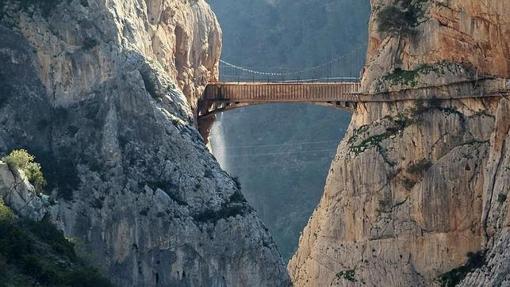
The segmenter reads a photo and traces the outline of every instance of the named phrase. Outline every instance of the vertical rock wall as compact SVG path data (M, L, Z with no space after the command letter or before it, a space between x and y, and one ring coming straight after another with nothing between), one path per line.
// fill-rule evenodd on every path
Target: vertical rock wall
M0 30L0 140L0 154L22 147L33 153L41 164L48 183L47 189L58 202L53 219L76 244L82 255L105 271L118 286L285 286L289 284L288 276L279 254L267 230L243 197L234 181L223 171L205 146L193 123L192 109L201 90L208 81L215 79L221 44L221 31L206 2L201 0L151 1L105 1L101 0L39 1L34 4L14 0L3 2Z
M508 268L508 232L506 226L508 177L506 169L506 140L508 133L507 100L498 99L447 101L430 100L359 105L354 115L347 135L338 148L337 155L331 166L323 197L303 233L299 247L288 267L295 286L433 286L453 278L452 270L481 257L476 264L471 264L456 280L468 286L497 286L507 281ZM510 25L506 18L510 7L506 1L453 1L409 1L423 6L423 13L411 36L382 35L378 30L379 12L397 1L372 1L373 12L370 27L369 48L363 82L365 89L372 92L442 84L485 76L510 77L508 48Z
M489 150L489 141L494 122L494 117L491 113L493 102L466 101L461 103L448 103L438 106L432 106L427 103L418 106L414 103L382 106L378 104L359 107L346 137L340 145L335 159L332 164L323 197L301 238L299 249L288 266L295 285L340 286L365 283L371 286L423 286L435 281L438 276L465 263L467 252L475 252L481 249L483 240L480 218L483 201L484 170Z
M471 0L451 0L447 1L433 0L413 0L411 5L421 7L423 16L418 19L414 36L389 37L379 32L380 11L396 2L392 0L372 0L372 16L370 21L369 42L366 67L363 79L363 85L367 90L374 91L387 89L389 85L381 81L385 75L392 73L396 68L420 72L416 85L426 85L432 83L447 83L470 78L487 76L508 77L510 73L510 22L506 16L510 13L510 3L506 1L492 0L485 1ZM427 71L424 65L436 65L436 71Z

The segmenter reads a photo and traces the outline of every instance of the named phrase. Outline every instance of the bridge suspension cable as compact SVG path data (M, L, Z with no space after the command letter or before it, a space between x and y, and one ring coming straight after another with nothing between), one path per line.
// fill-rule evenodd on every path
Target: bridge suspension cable
M220 77L221 81L236 82L313 82L322 81L327 82L350 81L355 81L359 79L359 72L364 62L364 53L365 45L358 47L343 55L334 58L327 62L314 66L295 71L276 71L262 71L255 69L234 64L222 59L220 62Z

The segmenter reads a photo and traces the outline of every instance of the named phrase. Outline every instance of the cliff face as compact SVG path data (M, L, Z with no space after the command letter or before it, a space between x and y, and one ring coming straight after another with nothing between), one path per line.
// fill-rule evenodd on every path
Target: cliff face
M31 6L24 8L15 3L7 5L5 9L7 15L15 14L14 23L18 23L17 28L36 50L41 81L54 102L58 105L68 105L82 100L92 93L95 87L116 76L126 63L136 65L148 58L147 65L155 65L146 69L158 69L164 72L171 82L176 83L188 98L190 104L195 105L198 96L206 83L217 78L217 67L221 49L221 31L214 15L205 1L156 1L130 1L121 3L98 1L83 1L69 5L61 5L43 8L42 15L37 12L37 7ZM156 80L149 70L143 76L145 81ZM18 15L19 9L28 11ZM8 18L5 23L10 24Z
M363 84L366 89L372 91L386 90L389 84L383 78L398 68L409 71L416 71L418 75L414 82L414 86L426 85L431 82L446 83L477 77L490 76L504 77L510 73L510 21L507 16L510 12L510 4L506 1L490 0L486 1L468 0L452 0L448 1L430 0L414 0L410 6L419 10L420 16L415 26L414 36L409 37L401 36L389 37L380 31L379 24L381 19L379 11L397 1L390 0L371 0L373 12L370 23L369 43L366 68L363 79ZM437 65L438 69L427 71L427 65ZM399 88L395 83L391 83L394 88ZM404 86L408 83L397 83Z
M491 137L489 154L485 172L483 191L483 209L481 217L481 221L486 242L483 249L486 249L485 264L467 276L461 286L503 286L510 282L510 257L509 246L510 242L509 201L510 169L509 153L510 133L510 124L509 113L510 103L507 99L503 99L499 103L496 113L496 117L495 128Z
M454 104L416 106L414 103L384 106L368 105L360 108L355 115L346 138L340 145L328 177L324 195L312 218L301 237L299 249L288 267L297 286L306 286L306 282L318 282L316 286L341 285L351 283L343 274L354 269L353 280L360 284L364 282L372 286L422 286L434 281L439 275L465 263L467 253L479 251L482 245L481 213L485 164L487 160L491 130L494 125L494 117L485 109L491 107L491 103L473 101Z
M0 151L4 154L12 149L25 147L41 162L48 184L48 189L57 200L52 218L78 245L83 254L109 274L117 286L284 286L289 283L286 271L270 235L242 196L238 187L211 156L193 125L192 107L206 82L217 77L216 71L221 43L221 33L213 13L204 1L130 1L40 1L30 5L23 1L1 1L3 11L0 28L0 84Z
M359 105L354 113L348 133L340 145L331 167L323 196L301 237L299 248L288 266L295 286L430 286L463 280L464 286L497 286L508 279L508 256L507 204L508 177L506 149L509 125L507 100L498 98L449 101L429 100ZM478 69L480 74L510 77L508 48L510 24L504 19L510 5L501 1L423 1L425 11L412 37L383 36L377 31L379 11L390 5L389 1L373 1L370 43L363 83L368 90L375 91L444 83L474 78Z

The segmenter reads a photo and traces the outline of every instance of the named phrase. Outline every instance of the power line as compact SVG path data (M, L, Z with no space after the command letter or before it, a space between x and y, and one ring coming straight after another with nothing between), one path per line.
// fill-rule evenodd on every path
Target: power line
M252 145L245 145L229 147L224 148L221 150L241 149L248 148L269 147L280 147L287 146L306 145L317 144L338 143L339 139L335 140L328 140L320 141L300 142L294 142L286 143L272 144Z
M335 151L337 149L324 149L320 150L314 150L302 151L286 152L282 152L262 153L240 154L227 154L227 158L229 159L234 158L256 157L265 156L284 155L299 154L324 153L326 152L331 153Z
M288 163L282 163L278 161L265 161L265 163L263 164L253 164L238 166L236 166L236 163L230 163L230 169L229 173L234 173L238 171L244 171L253 169L266 168L270 165L275 166L281 165L286 167L288 169L294 169L294 170L298 169L303 169L303 167L301 166L288 166ZM327 163L328 165L331 161L331 157L329 156L324 156L320 157L316 157L310 160L311 159L298 159L299 163L317 163L327 161L326 165Z
M330 64L337 62L346 58L351 55L356 53L357 52L364 47L360 46L347 53L335 58L327 62L311 67L310 67L300 70L289 72L269 72L259 71L249 68L233 64L221 59L220 58L220 62L230 67L238 69L244 71L257 74L266 75L274 75L278 76L285 75L293 75L308 71L309 71L324 67Z

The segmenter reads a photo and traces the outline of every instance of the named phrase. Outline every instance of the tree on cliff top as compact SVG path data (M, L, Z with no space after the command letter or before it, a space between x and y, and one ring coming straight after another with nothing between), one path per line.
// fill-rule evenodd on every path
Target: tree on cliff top
M420 24L419 20L424 16L424 5L427 0L395 0L393 4L383 7L378 13L378 31L385 36L402 36L407 37L416 35L416 27Z

